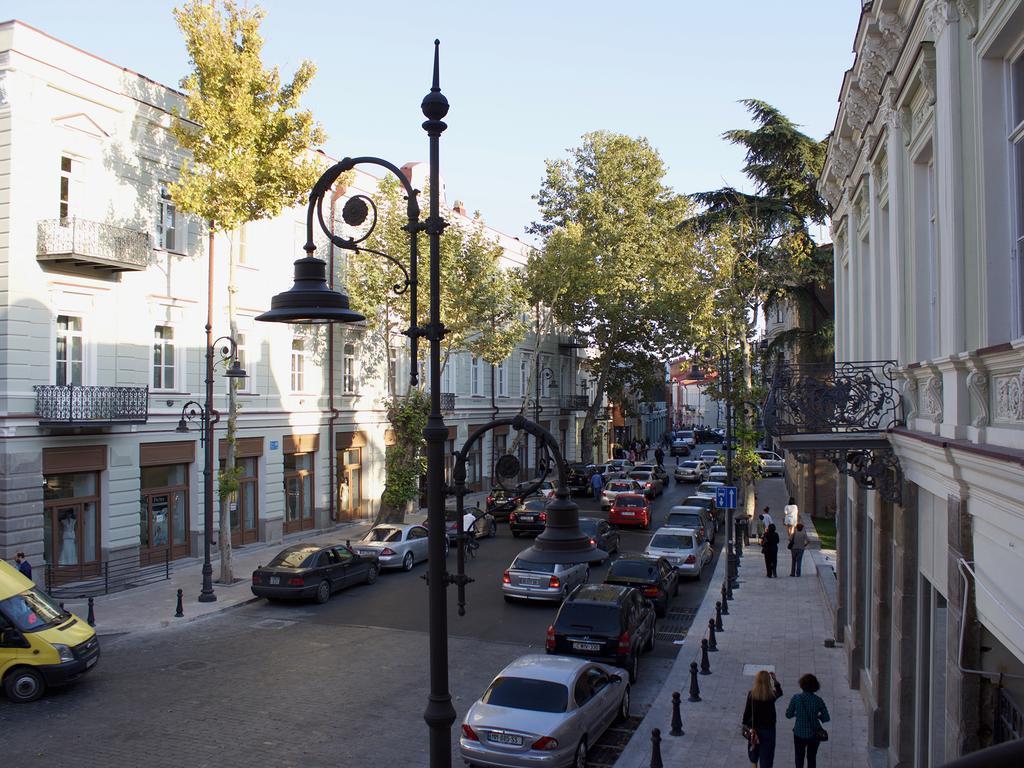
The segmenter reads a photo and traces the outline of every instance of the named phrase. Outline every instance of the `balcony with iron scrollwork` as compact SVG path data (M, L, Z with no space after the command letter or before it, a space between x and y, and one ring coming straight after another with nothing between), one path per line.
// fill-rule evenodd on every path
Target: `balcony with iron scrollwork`
M444 412L450 413L455 411L456 401L456 393L448 392L443 392L440 394L441 406L441 411Z
M798 461L807 462L815 455L822 455L865 488L879 491L886 500L899 502L900 469L887 436L889 430L902 424L901 398L896 385L898 371L896 361L858 361L817 364L798 364L780 363L775 369L770 390L763 409L763 428L784 448L793 452Z
M37 385L33 387L35 394L35 412L40 425L53 428L66 427L93 427L145 423L148 419L149 387L53 385Z
M42 220L38 222L37 237L37 258L39 262L53 265L58 268L65 267L87 268L112 274L128 271L140 271L148 268L152 250L149 235L145 233L113 226L98 222L72 217L73 218Z
M560 405L562 412L567 414L587 410L589 406L589 399L587 395L563 395L560 399Z

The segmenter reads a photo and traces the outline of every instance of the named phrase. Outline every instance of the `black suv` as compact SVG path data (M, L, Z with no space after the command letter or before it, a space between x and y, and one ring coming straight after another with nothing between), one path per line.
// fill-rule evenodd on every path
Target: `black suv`
M510 530L513 536L517 537L524 533L531 533L538 534L543 531L546 525L547 515L546 511L547 499L539 496L534 496L521 501L510 514L508 519Z
M572 592L559 609L553 624L547 630L546 653L579 656L612 664L627 669L630 682L635 682L638 674L638 658L642 652L652 650L655 644L656 620L653 606L635 589L614 585L596 585L584 584Z
M571 495L586 495L590 490L590 474L587 473L587 465L580 463L573 463L568 465L567 483Z
M507 520L510 514L517 506L518 500L514 493L502 487L493 487L486 499L486 511L492 514L496 520Z
M671 598L678 594L679 584L678 573L670 562L664 557L652 558L636 553L623 553L609 568L604 583L631 587L640 591L644 597L652 602L659 617L665 616Z

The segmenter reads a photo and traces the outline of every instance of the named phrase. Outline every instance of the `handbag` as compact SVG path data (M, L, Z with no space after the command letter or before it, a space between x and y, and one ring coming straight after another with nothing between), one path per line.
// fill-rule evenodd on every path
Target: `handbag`
M751 726L744 731L747 738L747 751L749 760L753 765L758 762L760 754L760 744L754 721L754 717L753 700L751 703Z
M814 737L817 741L821 742L828 741L829 736L827 731L819 725L814 732Z
M794 549L793 548L793 539L791 538L788 543L787 548L790 550Z

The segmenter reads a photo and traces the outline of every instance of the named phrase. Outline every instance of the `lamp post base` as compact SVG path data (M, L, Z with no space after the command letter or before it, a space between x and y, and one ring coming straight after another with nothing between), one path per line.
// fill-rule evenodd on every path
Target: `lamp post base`
M202 571L203 583L198 601L202 603L215 602L217 598L212 585L212 565L208 562L205 563Z

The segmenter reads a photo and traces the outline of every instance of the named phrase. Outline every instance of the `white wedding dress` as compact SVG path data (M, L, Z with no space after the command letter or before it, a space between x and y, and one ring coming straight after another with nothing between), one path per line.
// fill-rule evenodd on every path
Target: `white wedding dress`
M60 522L62 530L62 543L59 561L59 565L72 565L77 564L76 517L72 514L62 519Z

